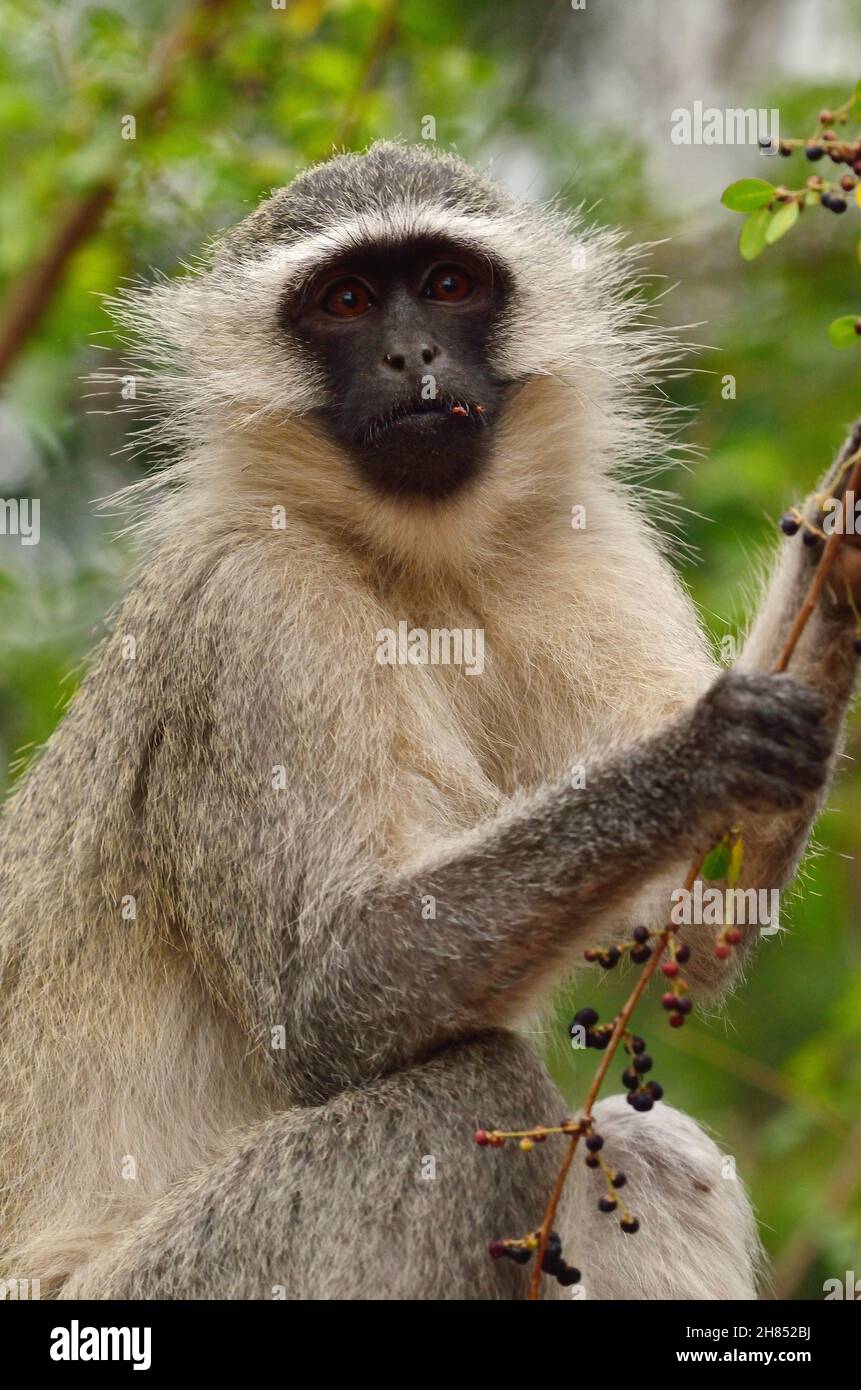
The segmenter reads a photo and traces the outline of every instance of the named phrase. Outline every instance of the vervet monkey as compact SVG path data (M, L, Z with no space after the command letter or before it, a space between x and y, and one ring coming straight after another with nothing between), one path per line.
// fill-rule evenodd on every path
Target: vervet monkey
M522 1298L531 1271L487 1256L487 1240L536 1229L559 1152L484 1154L473 1130L556 1121L567 1107L519 1029L590 946L644 924L659 929L691 857L732 821L745 825L744 886L777 887L791 878L823 794L855 672L851 614L835 584L806 630L789 676L766 675L813 568L813 552L790 539L736 671L721 673L625 469L667 442L649 387L677 350L629 296L633 260L613 234L587 232L557 212L526 209L455 157L385 143L308 170L222 239L207 269L132 297L123 310L158 378L164 438L177 460L142 490L141 569L68 713L9 803L2 831L2 1271L66 1298ZM754 1298L759 1242L741 1183L721 1180L719 1151L693 1122L664 1104L642 1117L615 1097L595 1111L610 1161L627 1170L641 1233L630 1238L597 1212L596 1175L579 1166L558 1219L589 1298ZM483 631L483 673L445 662L380 661L381 639L405 621L411 631ZM688 931L699 994L727 981L703 927Z

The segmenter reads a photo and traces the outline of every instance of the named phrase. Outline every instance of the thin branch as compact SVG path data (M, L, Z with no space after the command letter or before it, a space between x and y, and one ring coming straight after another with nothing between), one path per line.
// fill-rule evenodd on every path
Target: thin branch
M116 194L122 171L120 162L95 186L67 207L45 251L30 267L10 292L0 314L0 381L7 376L10 367L40 323L64 278L70 261L78 248L97 232ZM157 77L154 90L138 110L137 117L143 121L161 122L168 112L185 63L212 45L211 21L214 14L227 8L233 0L195 0L181 22L156 48L152 61Z
M386 56L397 40L403 0L387 0L369 46L365 54L353 91L347 101L344 114L334 143L337 148L351 146L356 132L362 100L378 83Z

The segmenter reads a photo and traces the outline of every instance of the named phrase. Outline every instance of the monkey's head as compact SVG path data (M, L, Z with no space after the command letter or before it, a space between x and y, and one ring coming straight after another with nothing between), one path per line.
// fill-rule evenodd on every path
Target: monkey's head
M261 469L307 500L315 486L343 516L382 507L401 529L411 516L465 515L481 496L501 504L557 492L555 506L571 509L557 483L581 456L610 466L661 441L632 424L642 386L666 353L666 341L655 329L637 326L639 310L630 290L631 256L616 233L584 231L577 218L554 209L527 207L458 158L396 143L379 143L363 155L345 154L310 169L273 195L217 243L212 261L201 274L158 285L145 296L131 296L123 311L149 342L174 435L181 434L185 452L233 453L235 481ZM235 466L244 446L249 461Z
M506 384L495 363L491 345L504 313L505 283L501 266L454 238L432 235L380 240L336 255L284 299L283 325L324 373L328 397L318 414L369 485L387 494L442 498L475 476L487 456L488 438L505 395Z

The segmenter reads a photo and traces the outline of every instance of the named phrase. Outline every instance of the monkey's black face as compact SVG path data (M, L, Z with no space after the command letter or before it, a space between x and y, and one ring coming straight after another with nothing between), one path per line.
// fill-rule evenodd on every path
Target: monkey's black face
M490 365L489 345L505 299L505 286L500 269L452 243L434 238L374 249L333 262L284 307L285 324L305 346L327 377L332 403L319 411L329 430L370 485L384 493L440 499L451 494L480 472L506 386Z

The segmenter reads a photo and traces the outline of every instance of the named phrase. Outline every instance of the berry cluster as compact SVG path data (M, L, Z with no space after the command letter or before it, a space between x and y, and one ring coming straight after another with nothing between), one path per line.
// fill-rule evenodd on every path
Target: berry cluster
M662 974L672 982L672 990L662 996L662 1006L670 1013L669 1026L680 1027L692 1010L693 1002L688 994L688 987L681 975L680 968L691 956L691 947L685 943L677 943L673 929L667 928L664 932L652 934L645 926L637 926L633 932L631 941L605 949L589 947L584 954L587 961L599 963L604 969L612 969L627 951L633 963L644 964L652 958L655 947L649 943L655 935L659 954L665 948L669 948L670 958L660 966ZM584 1028L586 1046L601 1050L608 1047L616 1021L598 1027L598 1014L594 1009L586 1008L579 1011L569 1028L570 1036L575 1037L577 1028ZM715 955L724 960L730 953L727 943L731 941L729 933L721 933L715 948ZM733 938L730 944L738 944ZM643 1104L642 1109L651 1108Z
M549 1136L560 1134L570 1137L580 1133L580 1127L575 1120L564 1120L557 1126L536 1126L528 1130L521 1131L477 1130L474 1135L475 1143L481 1147L503 1148L509 1140L515 1140L522 1151L530 1152L536 1144L545 1142Z
M627 1234L634 1234L640 1229L638 1220L631 1215L618 1195L618 1191L626 1185L626 1175L621 1170L613 1170L606 1162L601 1152L604 1145L603 1137L592 1129L586 1136L585 1143L587 1151L586 1166L593 1169L600 1168L605 1180L607 1191L598 1201L598 1209L605 1213L620 1212L620 1229Z
M670 983L661 1000L662 1008L669 1013L669 1023L671 1027L678 1028L684 1025L686 1017L693 1011L693 1002L688 993L688 987L680 968L690 959L691 949L686 943L677 943L674 937L670 939L670 958L661 965L661 972Z
M723 961L731 956L733 948L737 947L743 941L743 932L738 927L727 926L717 935L714 950L714 956Z
M846 211L847 201L841 194L850 192L856 187L857 177L861 175L861 138L849 139L842 137L834 128L835 124L844 125L848 122L849 103L835 112L825 107L819 114L819 128L816 134L808 140L792 139L782 139L777 142L777 151L781 156L788 157L801 147L807 160L811 162L818 162L826 156L836 165L845 165L848 171L839 180L839 193L836 185L826 185L821 178L816 182L808 179L808 188L826 188L820 199L821 204L836 214ZM767 136L761 138L759 142L765 150L773 150L775 146L773 139Z
M646 927L637 926L632 933L632 941L605 948L587 948L584 953L585 960L599 964L606 970L614 968L619 962L625 952L629 952L631 960L637 964L644 964L652 957L653 948L648 944L651 934Z
M793 537L801 530L803 543L811 548L827 538L821 528L808 518L797 507L791 507L780 518L780 528L785 535ZM852 644L855 654L861 656L861 613L858 609L851 589L847 589L847 600L853 611L856 621L856 634ZM838 488L845 475L856 461L853 455L842 468L834 488ZM833 498L837 492L816 495L815 500L821 508L824 502ZM855 332L861 335L861 317L855 323Z
M581 1278L580 1270L568 1264L563 1257L561 1239L557 1232L551 1231L542 1261L542 1272L555 1278L560 1285L568 1287L578 1283ZM541 1232L537 1232L520 1240L492 1240L487 1247L490 1255L493 1259L508 1258L521 1265L527 1264L539 1246Z
M627 1091L626 1101L637 1111L643 1113L650 1111L655 1103L663 1097L663 1088L657 1081L644 1079L653 1067L653 1060L646 1050L646 1043L643 1037L635 1036L625 1036L624 1043L630 1059L630 1064L622 1074L622 1081Z
M604 1050L608 1045L611 1039L615 1025L615 1020L599 1025L599 1014L594 1008L584 1007L577 1012L569 1027L569 1035L572 1039L578 1036L581 1029L585 1031L585 1044L587 1048L593 1048L597 1050Z

